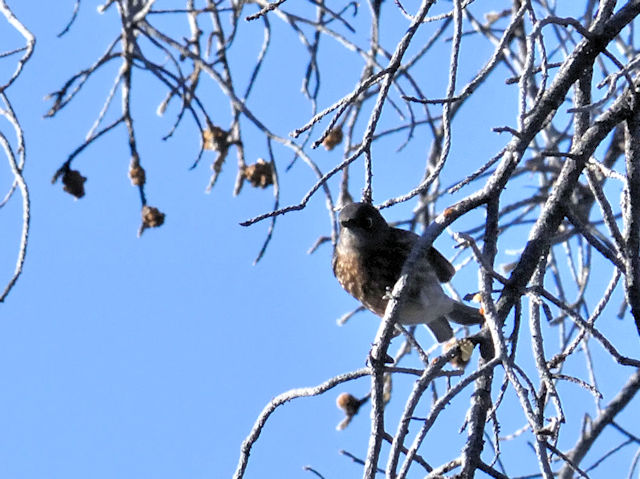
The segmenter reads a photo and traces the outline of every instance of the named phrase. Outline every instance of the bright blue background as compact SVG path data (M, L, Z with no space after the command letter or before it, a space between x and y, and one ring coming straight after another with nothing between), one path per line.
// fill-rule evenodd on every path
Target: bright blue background
M357 305L337 286L330 269L330 245L324 244L313 256L305 253L318 237L331 233L321 192L311 200L306 210L279 218L274 239L261 263L251 266L266 234L267 222L243 229L238 223L272 208L272 190L256 190L246 184L240 196L232 199L236 160L233 148L214 192L204 196L212 153L207 151L198 169L189 170L200 143L193 125L188 118L171 141L160 141L173 122L174 104L163 119L154 114L164 92L148 75L135 71L133 108L143 165L147 170L149 202L167 214L165 226L136 238L140 218L138 193L127 177L129 157L124 127L93 144L73 164L87 177L86 196L77 202L50 181L55 170L81 142L103 103L119 64L115 61L86 85L78 99L51 121L41 118L51 104L41 99L61 86L70 75L92 63L119 31L114 8L101 17L86 0L70 33L58 40L55 36L70 18L72 2L10 2L11 8L38 39L34 56L9 94L26 133L28 160L24 173L32 194L32 225L25 271L0 312L0 476L10 478L197 478L230 477L235 468L241 444L262 408L272 397L291 388L316 385L337 374L362 367L378 324L369 313L358 314L342 329L334 321ZM318 398L296 400L275 413L253 450L246 477L311 477L300 468L308 463L328 477L359 477L362 468L337 454L340 448L365 458L369 423L366 409L345 432L334 430L341 417L333 402L343 389L364 396L370 383L366 378ZM295 36L287 29L278 29L259 86L249 107L281 137L306 122L310 113L299 92L306 57ZM446 176L454 179L470 172L501 148L507 138L490 133L490 128L514 122L515 86L510 96L488 106L469 104L463 108L479 108L480 114L462 117L455 127L467 134L463 142L454 142L452 154L462 159ZM380 142L374 180L376 202L404 192L420 179L429 135L423 126L417 144L395 155L403 137ZM323 78L322 109L348 92L361 70L342 50L328 43L322 61L333 66ZM453 458L467 434L458 434L467 404L461 401L448 407L437 445L430 442L425 457L435 465ZM0 270L6 279L14 264L19 239L20 205L16 197L1 211ZM239 91L244 91L248 69L262 42L262 24L243 22L233 51L246 52L231 58ZM289 150L276 146L284 205L297 203L316 179L300 161L289 174L283 168L292 158ZM230 110L216 87L203 87L203 94L214 120L226 127ZM468 80L491 52L490 45L465 50L461 82ZM443 97L447 70L431 68L420 79L432 97ZM248 160L267 156L266 145L251 124L244 124ZM390 432L413 379L399 377L394 386L399 398L389 417ZM333 153L317 149L310 154L325 172L340 159L340 146ZM403 33L406 23L393 7L388 10L398 30L384 30L389 45ZM468 270L454 282L462 293L475 288L475 270ZM524 425L522 416L503 414L506 434ZM5 23L0 31L4 46L21 41ZM361 165L352 170L354 196L361 190ZM411 204L385 213L392 218L406 218ZM1 60L3 76L13 71L15 58ZM0 175L4 192L13 179L5 166ZM578 397L591 401L587 392L571 384ZM438 243L452 257L451 243L443 238ZM399 120L391 114L381 122L388 127ZM157 19L158 23L185 21L179 17ZM121 101L118 94L110 118L115 117ZM156 8L170 8L172 2L157 2ZM426 345L432 343L428 334L419 332ZM442 66L448 65L447 51L443 49Z

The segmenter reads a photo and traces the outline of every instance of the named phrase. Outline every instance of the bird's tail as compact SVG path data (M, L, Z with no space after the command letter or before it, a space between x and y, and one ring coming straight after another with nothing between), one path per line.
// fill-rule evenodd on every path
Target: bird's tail
M453 337L453 332L452 328L449 323L445 317L440 317L433 321L425 324L431 331L439 343L445 342L449 340Z
M467 325L482 324L484 321L484 317L479 309L466 305L460 302L455 301L453 305L452 311L447 314L447 318L451 321L463 325Z

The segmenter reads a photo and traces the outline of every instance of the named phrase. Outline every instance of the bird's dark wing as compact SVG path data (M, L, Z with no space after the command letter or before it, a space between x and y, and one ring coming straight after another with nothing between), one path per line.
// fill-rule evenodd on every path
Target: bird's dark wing
M420 237L412 232L396 228L390 228L385 246L385 248L389 250L401 265L400 270L408 257L417 241Z
M434 270L439 280L444 283L450 281L455 273L455 268L438 250L433 247L432 246L428 252L428 259Z
M450 281L455 273L455 267L436 249L432 247L427 251L425 260L427 261L437 276L439 281L444 283ZM391 237L397 245L397 248L401 254L403 264L406 260L419 237L416 233L396 228L391 228Z

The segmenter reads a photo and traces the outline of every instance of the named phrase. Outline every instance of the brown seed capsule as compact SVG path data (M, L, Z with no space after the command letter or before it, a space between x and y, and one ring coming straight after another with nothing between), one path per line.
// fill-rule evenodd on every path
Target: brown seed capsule
M453 366L459 369L463 369L468 363L473 352L474 346L473 342L465 338L458 340L454 338L443 346L445 352L453 348L457 348L457 352L450 362Z
M219 127L218 126L210 125L210 127L202 132L204 148L205 149L221 152L227 150L229 146L228 137L228 133Z
M244 177L255 187L265 188L268 186L273 184L273 166L260 157L256 163L245 167L243 170Z
M85 195L84 184L88 178L82 176L79 171L75 170L67 169L64 173L62 179L63 185L63 190L77 198L81 198Z
M337 425L337 430L343 430L348 426L352 419L357 413L363 402L359 400L351 394L347 393L341 393L336 400L337 407L342 410L345 414L345 418Z
M164 213L160 212L158 208L145 205L142 209L142 222L144 228L155 227L159 227L164 223L165 215Z
M335 127L329 131L327 135L324 139L322 143L327 151L330 151L343 141L343 137L342 127Z
M132 163L130 167L129 174L131 181L133 186L141 186L145 184L146 180L146 174L144 169L138 163L134 164Z
M362 402L352 395L348 393L341 393L336 400L337 407L343 411L346 415L350 417L357 414Z

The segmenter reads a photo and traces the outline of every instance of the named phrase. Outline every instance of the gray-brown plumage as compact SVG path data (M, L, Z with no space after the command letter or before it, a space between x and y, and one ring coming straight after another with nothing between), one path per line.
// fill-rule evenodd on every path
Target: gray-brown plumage
M344 289L370 310L382 318L388 301L387 296L401 275L402 267L419 237L415 233L389 226L376 208L367 203L351 203L340 210L339 221L341 226L339 240L334 253L333 262L334 274ZM426 324L440 343L454 337L449 321L464 325L479 324L485 320L479 310L454 300L445 294L440 283L450 281L456 271L450 262L432 246L422 256L416 266L413 282L408 285L407 299L399 315L399 323L405 325Z

